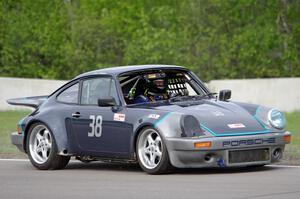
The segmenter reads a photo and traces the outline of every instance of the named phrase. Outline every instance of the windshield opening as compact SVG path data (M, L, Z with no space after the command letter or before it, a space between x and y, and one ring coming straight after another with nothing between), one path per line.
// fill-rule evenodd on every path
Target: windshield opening
M161 101L168 100L178 101L183 96L182 100L186 100L196 98L191 96L209 96L199 84L192 77L187 71L183 70L153 70L151 71L141 71L137 72L129 73L119 76L119 80L124 98L127 104L131 104L148 103Z

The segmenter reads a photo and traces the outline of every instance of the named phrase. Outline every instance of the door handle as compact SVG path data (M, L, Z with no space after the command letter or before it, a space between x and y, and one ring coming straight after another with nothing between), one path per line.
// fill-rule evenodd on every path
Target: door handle
M74 112L76 113L72 113L72 117L75 118L79 118L81 116L80 112Z

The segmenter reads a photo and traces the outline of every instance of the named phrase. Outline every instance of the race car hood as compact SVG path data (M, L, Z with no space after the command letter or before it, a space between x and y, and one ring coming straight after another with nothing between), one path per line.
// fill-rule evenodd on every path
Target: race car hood
M196 104L192 104L181 102L177 104L171 104L166 106L162 106L152 107L152 108L160 110L166 110L174 112L178 112L189 115L192 115L197 118L203 130L208 132L215 136L226 136L258 134L271 132L267 125L265 125L261 119L254 114L251 114L246 110L242 107L234 103L230 102L226 102L211 100L202 100Z

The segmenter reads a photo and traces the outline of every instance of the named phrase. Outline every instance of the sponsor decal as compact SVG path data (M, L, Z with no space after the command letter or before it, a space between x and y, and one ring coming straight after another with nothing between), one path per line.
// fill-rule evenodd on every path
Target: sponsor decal
M238 123L234 124L227 124L228 127L233 129L238 128L245 128L245 125L241 123Z
M224 116L225 114L223 112L219 111L215 111L213 112L212 113L212 114L218 117L220 116Z
M117 113L115 113L114 116L114 121L119 121L124 122L125 120L125 114Z
M271 144L276 143L276 139L274 138L268 138L264 139L258 138L260 139L251 139L239 140L235 140L223 141L223 147L224 147L233 146L231 147L241 146L258 145L267 144Z
M148 118L153 119L158 119L160 116L161 115L155 114L149 114Z

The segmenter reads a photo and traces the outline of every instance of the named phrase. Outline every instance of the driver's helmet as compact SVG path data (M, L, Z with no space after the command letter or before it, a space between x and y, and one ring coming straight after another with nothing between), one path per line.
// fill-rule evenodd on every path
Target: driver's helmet
M166 86L166 81L163 79L157 79L152 81L154 82L152 83L155 88L161 91L164 91L165 90L167 85Z
M167 81L165 80L166 76L166 74L161 72L162 73L157 73L147 74L145 77L145 78L148 83L148 88L153 89L159 92L164 92L166 90L167 86Z

